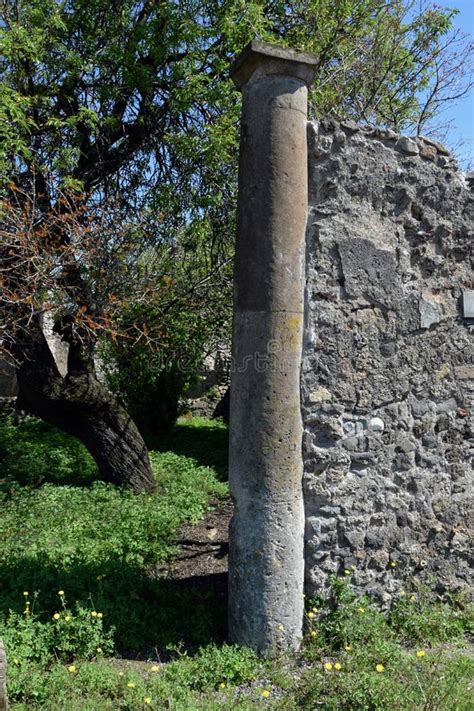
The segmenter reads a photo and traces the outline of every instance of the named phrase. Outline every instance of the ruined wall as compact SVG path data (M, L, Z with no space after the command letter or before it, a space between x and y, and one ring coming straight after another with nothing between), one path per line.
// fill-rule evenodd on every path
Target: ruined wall
M327 586L328 575L356 567L353 577L356 587L384 598L396 592L416 571L417 577L434 576L442 587L453 589L468 585L472 531L472 457L474 450L472 409L474 388L473 322L462 317L462 290L473 289L472 256L474 194L444 147L431 142L401 138L394 133L326 120L319 126L309 125L310 204L307 235L307 262L306 321L302 368L302 407L304 427L306 534L306 591L319 592Z

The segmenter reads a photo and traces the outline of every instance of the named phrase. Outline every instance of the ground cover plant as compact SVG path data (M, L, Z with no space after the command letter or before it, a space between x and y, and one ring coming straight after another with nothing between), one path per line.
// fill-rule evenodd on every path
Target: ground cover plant
M227 428L221 423L198 418L183 420L151 456L158 488L155 494L135 494L95 480L95 468L87 453L62 434L32 419L17 425L5 420L0 428L1 504L0 537L0 636L4 639L9 659L9 692L13 711L86 711L151 709L182 711L246 710L267 708L285 711L340 710L359 711L470 710L473 706L472 607L460 597L441 600L428 588L406 587L388 613L383 614L373 600L357 598L351 590L351 571L333 582L332 600L306 599L305 640L300 656L261 661L250 651L225 644L225 608L210 588L194 588L185 581L167 579L163 566L176 554L175 533L182 522L195 522L227 496L225 473Z

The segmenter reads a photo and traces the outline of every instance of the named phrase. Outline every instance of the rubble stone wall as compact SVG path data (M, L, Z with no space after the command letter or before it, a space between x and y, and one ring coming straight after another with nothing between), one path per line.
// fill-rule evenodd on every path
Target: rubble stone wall
M411 140L386 130L363 129L350 122L339 124L328 118L319 125L309 124L309 208L306 268L306 320L302 367L302 409L304 425L304 485L306 516L306 588L310 594L327 589L329 575L350 571L357 589L388 599L414 576L435 579L441 589L467 588L472 568L473 467L474 321L464 317L462 307L463 291L473 289L473 249L474 195L466 178L443 145L424 139Z

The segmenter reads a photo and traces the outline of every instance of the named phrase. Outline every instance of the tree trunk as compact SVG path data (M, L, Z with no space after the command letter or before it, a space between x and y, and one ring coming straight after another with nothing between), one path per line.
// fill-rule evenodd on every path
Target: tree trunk
M28 344L28 348L22 347L23 360L17 371L18 387L18 407L54 425L79 439L88 449L98 466L100 479L114 484L127 486L136 492L154 489L154 481L146 446L135 424L116 398L97 379L91 353L87 354L71 346L68 361L68 374L63 378L59 373L46 340L41 332Z

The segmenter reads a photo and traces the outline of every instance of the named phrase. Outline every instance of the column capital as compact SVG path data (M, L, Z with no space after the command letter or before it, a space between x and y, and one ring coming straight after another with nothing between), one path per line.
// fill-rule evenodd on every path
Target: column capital
M253 40L244 49L231 65L230 75L237 88L241 89L257 72L259 76L279 74L294 77L299 79L309 87L314 79L318 58L314 54L283 47L275 44L258 40Z

